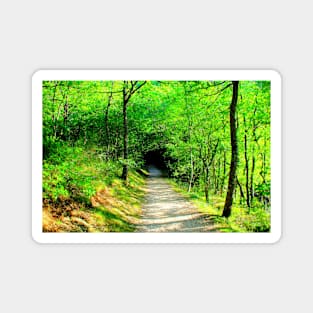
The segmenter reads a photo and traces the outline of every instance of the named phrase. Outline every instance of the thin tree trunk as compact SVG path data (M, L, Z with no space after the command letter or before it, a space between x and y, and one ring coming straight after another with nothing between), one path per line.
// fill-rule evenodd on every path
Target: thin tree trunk
M64 119L64 131L63 136L64 140L67 140L68 138L68 116L69 112L68 114L69 107L67 99L67 95L66 97L66 100L64 106L63 121Z
M231 163L229 175L228 188L227 194L224 207L222 216L227 217L231 216L231 210L233 202L233 196L235 188L236 182L236 171L238 160L238 147L237 140L236 117L236 108L238 97L238 91L239 81L232 81L233 89L232 99L230 107L230 124L231 142L232 152L231 159Z
M207 204L208 202L209 204L209 190L210 182L209 171L209 167L207 164L205 171L205 184L204 191Z
M223 173L221 186L220 193L222 195L224 191L225 180L226 176L226 153L224 149L223 158Z
M209 190L211 182L210 176L210 172L211 166L214 160L215 154L216 156L218 146L219 144L219 140L217 140L215 147L214 147L212 152L210 152L211 150L208 146L206 158L205 156L203 159L203 161L205 176L205 184L204 189L206 200L206 202L209 202ZM210 160L209 158L210 155ZM213 182L214 184L214 179Z
M250 204L252 207L252 203L254 198L254 179L255 165L255 161L254 150L253 148L252 157L252 163L250 179Z
M255 163L256 159L255 158L255 145L258 145L258 139L256 133L257 126L256 123L256 115L257 107L255 107L254 111L253 122L253 128L252 133L254 140L254 142L252 146L252 162L250 180L250 202L251 206L253 206L254 194L254 181ZM257 95L256 97L256 104L257 106L258 101L257 103Z
M60 109L60 105L58 105L58 109L57 114L53 113L52 118L53 122L54 138L58 137L57 136L57 121L59 114ZM56 94L56 89L58 85L58 82L56 82L54 86L53 96L52 100L53 106L54 106Z
M236 182L239 187L240 193L240 198L241 196L240 203L241 203L243 202L241 201L245 199L243 190L238 178L237 176L236 178Z
M128 163L127 165L128 159L128 132L127 113L127 109L128 97L126 91L126 84L124 81L123 90L123 125L124 129L123 140L123 156L124 162L123 166L122 179L126 181L127 181L128 173Z
M189 105L187 95L187 82L183 82L184 90L184 95L186 110L187 117L188 123L188 140L189 146L190 166L190 172L189 179L188 192L191 192L193 180L194 180L194 172L193 151L191 142L192 132L192 122L189 110Z
M249 162L247 148L248 150L247 135L247 131L245 117L244 120L245 131L244 140L244 149L245 163L245 167L246 185L245 183L246 191L246 203L248 207L249 209L251 205L250 202L250 198L249 181Z
M188 192L190 192L192 187L192 183L194 178L194 168L193 161L192 148L190 148L190 162L191 170L190 174L189 183Z
M111 102L113 95L113 89L114 81L112 81L111 87L111 91L109 95L106 109L104 118L105 130L105 134L106 138L105 139L107 150L107 154L109 154L110 140L109 128L108 121L109 110L111 103Z
M221 167L220 169L221 164L220 157L218 160L217 167L217 171L216 184L215 193L217 194L219 190L221 181L221 177L220 173L221 171Z

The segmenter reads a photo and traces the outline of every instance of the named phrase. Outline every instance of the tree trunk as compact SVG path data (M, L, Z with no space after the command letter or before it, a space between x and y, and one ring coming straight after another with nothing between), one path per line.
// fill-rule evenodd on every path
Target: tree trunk
M64 92L63 97L64 102L63 109L63 128L62 139L66 141L68 141L69 138L68 133L69 135L68 126L69 109L68 96L69 91L69 87L68 85Z
M250 185L250 203L251 207L253 205L254 193L254 178L255 164L255 160L254 151L253 149L252 156L252 166L251 170Z
M209 202L209 182L206 182L204 190L206 201L208 204Z
M190 147L190 163L191 169L189 181L188 192L191 192L193 180L194 178L194 168L193 159L192 150Z
M111 91L109 95L106 109L104 117L105 131L105 139L107 151L107 157L108 157L110 153L109 154L110 146L110 137L108 121L109 110L111 103L111 102L113 95L113 87L114 81L112 81L111 87Z
M231 216L231 211L233 200L233 194L235 189L236 179L236 171L238 160L238 147L237 140L236 117L236 108L238 97L238 91L239 81L232 81L233 89L232 99L230 107L230 122L231 144L232 150L230 170L229 174L228 189L222 216L227 217Z
M127 165L128 159L128 130L127 113L127 109L128 97L126 91L126 84L124 81L123 90L123 126L124 130L123 139L123 156L124 162L123 166L122 179L126 181L127 181L128 173L128 163Z
M221 196L222 195L224 191L225 180L226 176L226 153L224 149L223 158L223 173L221 185L220 192Z
M127 110L127 105L132 95L137 91L143 86L147 83L144 80L141 84L137 81L124 81L123 84L123 126L124 130L123 139L123 159L124 163L123 166L122 179L126 182L127 182L128 174L128 131Z
M236 178L236 182L239 187L240 193L240 203L242 203L242 200L246 199L245 198L243 190L238 178L237 176Z
M194 178L194 171L193 152L191 140L192 138L192 123L191 116L189 108L189 104L187 96L187 90L188 86L186 81L184 81L183 84L184 89L184 93L185 105L188 123L188 136L190 163L190 170L189 179L188 192L191 192L193 182Z
M207 204L208 202L209 204L209 195L210 179L209 175L210 169L208 165L207 164L205 171L205 184L204 191Z
M251 205L250 202L250 198L249 181L249 166L248 151L247 134L248 130L247 132L245 117L244 119L245 132L244 139L244 149L245 163L246 185L246 203L249 209Z
M59 115L60 109L60 105L58 105L58 107L57 114L53 113L52 118L53 122L54 138L58 137L57 136L57 120ZM53 96L52 100L53 106L55 105L56 91L58 84L58 82L56 82L54 86Z

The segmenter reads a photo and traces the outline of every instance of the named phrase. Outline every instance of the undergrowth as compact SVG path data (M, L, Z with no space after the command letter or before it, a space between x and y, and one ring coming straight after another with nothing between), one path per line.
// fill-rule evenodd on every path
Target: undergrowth
M129 232L134 231L137 217L139 219L144 193L144 180L143 175L133 169L129 170L129 179L127 184L120 179L122 168L121 163L105 160L103 153L98 148L86 149L74 147L61 147L43 162L43 231L48 232Z
M269 211L264 209L261 204L257 204L253 207L249 209L236 201L233 203L231 216L228 218L222 217L223 210L225 201L225 197L217 195L210 195L209 202L206 202L203 192L196 191L187 193L186 186L180 183L169 180L174 189L182 194L194 203L200 212L209 214L215 226L214 229L220 232L270 232L270 215Z

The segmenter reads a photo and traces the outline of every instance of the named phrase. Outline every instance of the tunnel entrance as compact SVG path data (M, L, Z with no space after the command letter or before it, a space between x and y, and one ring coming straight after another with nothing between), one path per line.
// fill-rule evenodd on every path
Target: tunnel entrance
M157 150L149 151L144 155L145 166L154 165L157 167L162 170L167 171L166 160L164 156L165 150L166 149L161 149Z
M166 151L165 147L164 149L160 149L153 150L147 151L144 155L144 159L145 165L148 169L149 166L154 166L161 170L163 176L171 177L172 175L172 170L170 166L169 165L174 163L178 161L174 159L169 156L166 155Z
M158 150L147 151L145 155L144 156L145 164L146 166L153 165L155 166L164 172L168 173L167 163L167 159L164 155L165 153L165 149L156 149Z

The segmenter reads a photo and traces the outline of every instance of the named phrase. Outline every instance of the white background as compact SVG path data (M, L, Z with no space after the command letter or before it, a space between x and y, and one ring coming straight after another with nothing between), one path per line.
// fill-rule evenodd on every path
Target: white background
M158 243L273 243L279 241L281 234L281 111L281 76L277 71L271 70L38 70L32 77L32 205L32 238L39 243ZM49 80L109 80L121 80L129 79L138 80L257 80L269 80L271 84L271 232L267 233L184 233L152 233L148 234L136 233L95 233L91 234L81 233L48 233L42 232L42 104L42 82Z
M311 1L196 1L102 1L2 1L0 7L1 57L0 61L1 97L0 133L1 137L1 221L0 312L201 312L312 312L312 234L311 230L313 206L310 200L312 192L312 149L311 145L312 95L312 12ZM31 240L31 75L36 69L58 69L157 68L256 69L270 68L279 70L283 77L283 235L280 243L272 245L138 246L70 245L39 245Z

